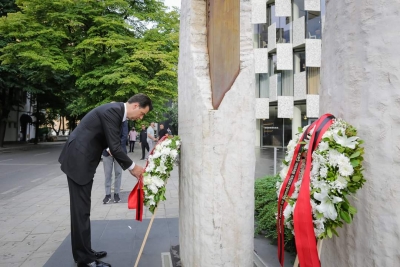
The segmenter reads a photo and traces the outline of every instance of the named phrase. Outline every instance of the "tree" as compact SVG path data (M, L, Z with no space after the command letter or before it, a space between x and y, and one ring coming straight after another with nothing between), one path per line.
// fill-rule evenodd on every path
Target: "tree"
M17 0L20 12L10 13L0 21L0 31L12 41L2 48L0 58L4 66L15 66L17 70L22 70L29 85L29 91L34 92L38 101L38 109L52 108L52 112L66 111L72 127L76 126L76 121L92 108L111 101L125 101L134 94L140 92L148 94L153 100L156 112L151 112L150 120L161 116L165 110L165 103L177 95L177 74L179 17L177 11L167 12L163 4L156 0L131 1L123 0L83 0L79 1L61 0ZM64 108L52 107L53 103L45 100L51 95L61 98L65 103Z

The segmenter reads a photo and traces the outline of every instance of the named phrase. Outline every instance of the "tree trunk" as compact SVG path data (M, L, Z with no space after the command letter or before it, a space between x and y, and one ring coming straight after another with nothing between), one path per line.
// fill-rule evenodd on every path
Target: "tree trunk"
M4 147L3 146L5 135L7 125L7 121L6 120L8 116L4 117L6 116L1 116L0 121L0 147Z

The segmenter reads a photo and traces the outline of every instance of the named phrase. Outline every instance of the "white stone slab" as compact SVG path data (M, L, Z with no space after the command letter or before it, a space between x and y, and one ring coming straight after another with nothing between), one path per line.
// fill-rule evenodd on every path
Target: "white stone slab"
M292 5L291 0L275 0L275 16L280 17L290 17L292 12Z
M293 68L293 51L292 44L290 43L280 43L278 44L277 45L277 69L280 70L292 70Z
M306 66L309 67L321 67L321 40L319 39L306 39Z
M318 118L319 116L319 95L307 95L306 98L306 116L309 118Z
M321 0L308 0L304 0L304 9L307 11L320 11L321 7L320 9L320 2ZM326 0L322 0L323 1L325 1Z
M274 23L268 27L268 51L272 51L272 50L276 49L276 23Z
M278 96L278 118L293 118L293 114L294 100L292 96Z
M306 87L307 89L306 82L306 71L305 71L298 73L294 74L294 100L305 100L306 98Z
M266 0L253 0L251 1L252 9L251 17L252 19L252 24L262 24L267 23L267 15Z
M267 98L256 98L256 119L268 119L269 117L269 99Z
M269 77L269 93L270 95L269 100L272 101L276 101L277 99L277 87L278 83L277 80L278 76L276 75L274 75Z
M293 26L293 47L297 47L305 44L305 18L304 16L294 20L292 24Z
M254 49L254 65L255 73L268 73L268 52L267 48L256 48L258 49Z

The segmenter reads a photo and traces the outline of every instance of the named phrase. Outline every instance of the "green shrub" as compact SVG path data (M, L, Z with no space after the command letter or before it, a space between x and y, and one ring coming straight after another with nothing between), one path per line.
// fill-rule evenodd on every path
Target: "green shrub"
M256 225L255 230L255 234L261 234L272 241L272 243L277 243L277 229L276 225L277 223L276 219L277 207L277 193L276 184L279 180L279 176L267 176L263 178L256 179L255 184L255 219ZM295 249L295 244L294 237L290 230L285 229L285 249L294 253Z

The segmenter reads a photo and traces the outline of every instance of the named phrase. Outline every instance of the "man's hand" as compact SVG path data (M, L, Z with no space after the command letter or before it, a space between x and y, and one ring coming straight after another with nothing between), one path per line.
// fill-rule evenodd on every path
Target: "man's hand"
M131 171L130 169L130 173L138 179L139 179L142 174L143 174L144 170L144 168L136 164L134 168Z

